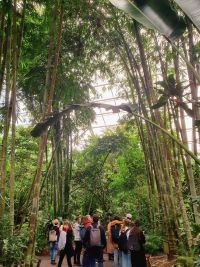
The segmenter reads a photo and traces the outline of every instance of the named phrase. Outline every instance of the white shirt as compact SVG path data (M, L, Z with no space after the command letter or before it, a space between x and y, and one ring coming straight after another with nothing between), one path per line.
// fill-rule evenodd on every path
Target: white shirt
M125 228L123 229L123 232L127 231L126 233L127 239L129 238L129 235L130 235L130 230L129 227L125 226ZM119 235L121 235L121 229L119 233ZM128 230L128 231L127 231Z
M77 241L81 241L80 232L80 224L76 222L73 226L74 240Z
M66 244L66 234L68 234L64 231L61 231L60 234L59 238L58 245L59 250L63 250Z

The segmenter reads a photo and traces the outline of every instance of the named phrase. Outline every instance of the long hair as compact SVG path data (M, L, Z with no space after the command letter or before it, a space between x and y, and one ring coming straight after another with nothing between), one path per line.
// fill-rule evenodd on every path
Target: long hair
M72 226L70 222L68 221L69 230L72 231Z
M130 235L139 235L139 234L141 231L140 227L140 223L137 219L133 224L132 228L130 230Z
M69 227L68 231L69 230L72 231L72 227L71 223L67 220L64 220L63 226L65 226L65 225Z

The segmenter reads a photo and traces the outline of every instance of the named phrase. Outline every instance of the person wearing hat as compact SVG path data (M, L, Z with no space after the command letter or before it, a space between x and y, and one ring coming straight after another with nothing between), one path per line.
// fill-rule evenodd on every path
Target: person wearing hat
M126 219L130 221L132 220L132 216L129 212L127 215L126 213Z
M49 236L49 240L50 256L51 264L54 265L56 264L55 260L57 253L58 242L59 236L59 223L58 219L54 219L52 222L52 225L50 227Z

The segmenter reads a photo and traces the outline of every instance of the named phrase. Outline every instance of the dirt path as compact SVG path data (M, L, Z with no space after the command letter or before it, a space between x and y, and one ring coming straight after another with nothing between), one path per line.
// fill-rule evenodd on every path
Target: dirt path
M156 257L150 257L150 261L151 267L172 267L172 265L169 261L168 263L166 256L158 256ZM51 265L50 263L49 256L40 256L42 257L37 257L37 262L40 258L41 262L40 267L48 267L57 266L55 265ZM104 255L104 267L113 267L113 263L112 261L108 261L107 255ZM66 258L64 258L62 266L68 266L67 263ZM58 262L59 258L59 256L57 256L56 262ZM34 267L38 266L35 263ZM73 265L74 267L78 265ZM73 263L73 258L72 261Z
M55 265L51 265L50 263L49 256L43 256L41 257L37 257L37 260L39 260L40 258L41 262L40 267L48 267L57 266ZM105 261L104 263L104 267L113 267L113 263L112 261L108 261L107 256L106 258L106 254L104 257ZM66 257L65 257L62 264L63 267L65 266L69 266L67 264ZM60 256L57 256L56 261L58 264L59 257ZM77 265L72 265L75 267L75 266L78 267ZM33 266L35 267L38 265ZM72 261L73 263L73 258Z

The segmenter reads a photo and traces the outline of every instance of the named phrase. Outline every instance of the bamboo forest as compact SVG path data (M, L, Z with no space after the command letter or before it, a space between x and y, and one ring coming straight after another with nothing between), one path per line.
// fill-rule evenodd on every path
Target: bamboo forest
M200 0L10 0L0 0L0 206L0 267L6 266L47 267L52 265L94 267L95 263L100 267L200 267L200 46ZM115 221L119 221L120 227L118 241L114 240ZM139 248L134 248L131 239L137 233ZM95 228L100 243L92 243ZM97 247L101 258L92 252L93 247ZM136 260L141 256L144 260L144 266ZM122 235L124 239L123 244L126 249L121 249ZM77 244L81 245L79 253ZM63 241L64 247L58 244ZM82 229L86 230L82 237ZM56 232L56 239L52 238Z

